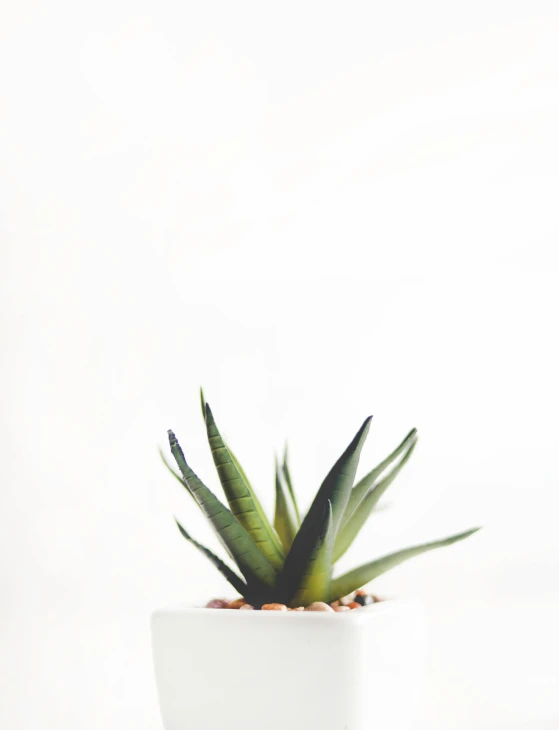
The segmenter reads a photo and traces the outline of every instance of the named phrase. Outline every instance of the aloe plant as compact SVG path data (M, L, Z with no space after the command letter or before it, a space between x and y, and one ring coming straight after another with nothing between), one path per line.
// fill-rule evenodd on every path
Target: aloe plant
M236 565L241 576L210 550L197 542L177 520L177 525L183 537L207 557L241 596L254 606L277 602L292 606L306 606L316 601L327 602L334 601L359 589L383 573L411 558L434 549L453 544L473 534L477 527L446 538L400 550L367 563L337 577L333 577L334 564L346 552L377 506L380 499L411 457L419 437L414 428L395 449L361 480L354 484L361 451L370 427L371 417L366 419L351 442L325 478L305 516L301 519L292 480L286 448L281 461L276 460L275 481L276 502L273 522L268 519L242 467L222 437L210 408L201 392L202 410L211 452L226 499L227 506L203 483L190 467L174 433L168 431L170 448L179 470L175 470L161 451L161 455L168 470L186 489L208 519L229 557Z

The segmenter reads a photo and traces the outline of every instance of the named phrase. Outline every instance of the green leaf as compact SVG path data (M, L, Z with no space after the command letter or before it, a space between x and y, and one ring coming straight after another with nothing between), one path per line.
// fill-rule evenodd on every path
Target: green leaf
M399 463L384 477L374 486L370 490L354 511L347 521L343 523L336 538L334 549L334 562L336 562L349 548L368 519L380 499L394 480L411 456L416 445L417 441L415 439L411 444Z
M179 530L185 539L187 540L206 556L232 586L244 597L248 590L247 586L237 574L232 570L217 556L211 551L192 538L175 517L175 521Z
M282 482L282 476L276 459L275 478L275 488L276 498L274 524L274 528L280 539L286 553L288 552L292 544L297 531L297 525L291 512L286 496Z
M414 557L431 550L450 545L464 539L481 529L477 527L447 538L408 548L387 555L355 569L337 578L332 581L331 593L332 601L350 594L354 591L361 588L374 579L389 570Z
M288 460L288 447L286 442L284 451L282 468L283 476L287 485L295 513L297 522L297 526L300 526L301 522L300 512L298 506L292 482Z
M303 571L315 546L317 537L317 525L322 525L325 512L330 501L332 512L332 531L334 540L342 516L346 507L355 476L361 450L370 426L371 416L365 421L350 444L329 473L322 484L295 538L285 561L284 568L278 580L278 593L289 600L294 594L301 582Z
M344 516L343 522L347 521L368 492L370 488L376 480L385 470L389 466L399 457L401 453L417 440L417 429L413 428L395 450L356 484L352 490Z
M243 468L238 459L227 443L226 445L230 455L242 478L249 489L253 495L256 502L256 496L249 480Z
M271 534L278 550L281 551L281 545L273 530L264 510L256 494L253 489L244 469L243 468L235 454L227 443L226 446L233 461L251 494L262 520ZM204 422L206 422L206 402L203 390L204 389L200 388L200 398Z
M245 481L220 434L215 422L210 406L206 402L206 423L208 439L212 455L218 474L232 513L248 533L255 544L263 553L275 569L279 570L283 567L284 557L281 545L271 526L268 521L259 510L251 490Z
M306 563L303 567L301 579L293 597L289 601L290 607L306 606L316 601L329 602L332 566L333 532L333 515L331 502L329 500L322 524L318 525L315 543Z
M231 449L229 445L225 444L234 463L241 475L254 501L257 510L262 520L266 526L277 548L282 554L282 563L284 558L282 549L282 545L267 516L246 474L246 473L235 454Z
M206 403L204 393L202 386L200 388L200 402L202 414L202 415L205 422L206 414L206 407L205 409Z
M247 532L234 516L215 496L203 483L192 470L187 463L181 448L173 432L168 430L169 440L172 453L184 479L184 485L194 498L214 529L228 553L237 564L252 589L258 583L272 588L276 582L276 572L271 564L264 555L256 546Z
M165 466L172 476L178 481L179 481L182 486L184 486L184 482L180 474L177 473L167 459L162 449L159 447L159 455Z

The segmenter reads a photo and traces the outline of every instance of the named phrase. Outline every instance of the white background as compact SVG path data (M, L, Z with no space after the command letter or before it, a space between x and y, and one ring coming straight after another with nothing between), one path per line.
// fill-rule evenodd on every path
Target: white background
M559 611L557 313L559 161L559 13L556 2L404 0L390 3L104 1L89 3L2 0L0 22L0 196L1 292L0 727L12 730L159 730L160 724L150 661L148 614L156 606L228 593L219 576L177 535L171 515L178 514L195 535L215 547L215 540L187 498L161 468L156 449L173 426L194 468L217 487L199 413L197 387L203 383L217 419L271 508L273 453L290 437L294 477L305 504L365 416L375 414L362 468L371 467L415 424L422 437L412 462L386 497L391 507L377 515L344 561L346 566L397 547L483 523L485 530L464 543L405 565L374 584L380 593L424 595L430 610L431 730L559 728L557 615ZM216 656L216 671L233 671L239 657Z

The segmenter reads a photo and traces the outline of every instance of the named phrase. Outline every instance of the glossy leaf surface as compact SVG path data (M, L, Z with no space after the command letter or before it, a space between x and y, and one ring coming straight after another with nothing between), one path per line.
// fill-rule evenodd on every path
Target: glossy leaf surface
M329 602L332 566L333 532L333 516L331 502L328 503L323 522L319 527L315 543L306 563L303 567L301 579L293 597L289 597L289 604L293 607L306 606L316 601Z
M347 504L359 461L359 456L370 426L370 416L365 421L350 444L328 474L321 486L295 538L290 551L286 558L284 568L278 583L279 594L290 599L300 585L305 567L316 544L317 530L323 523L325 513L330 502L332 513L332 532L334 540L338 526Z
M214 419L210 406L206 402L206 423L208 439L212 455L217 472L232 513L248 533L255 544L278 571L283 567L284 557L281 545L271 526L259 511L259 507L250 489L221 436Z
M435 549L453 544L464 539L477 532L480 528L474 528L447 538L404 549L387 555L357 568L333 580L331 588L331 596L332 600L348 595L364 586L380 575L414 557Z
M345 523L366 495L373 484L392 463L408 448L416 441L418 436L417 429L413 428L395 450L366 475L353 487L343 520Z
M334 562L338 560L347 550L351 545L368 519L380 499L410 458L417 442L413 441L398 464L374 486L370 490L354 511L347 521L343 523L337 535L334 550Z
M276 580L276 572L271 564L254 543L248 533L231 512L203 483L188 465L181 448L173 432L169 431L169 440L172 453L184 479L184 485L192 495L211 524L219 538L229 554L235 561L250 586L259 583L269 587L275 586Z

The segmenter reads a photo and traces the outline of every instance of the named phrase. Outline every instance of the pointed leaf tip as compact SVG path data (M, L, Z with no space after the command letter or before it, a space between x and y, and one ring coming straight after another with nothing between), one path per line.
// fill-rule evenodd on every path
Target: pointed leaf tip
M361 441L365 439L368 433L373 416L369 415L364 421L362 425L355 438L357 442Z
M328 473L316 495L310 508L305 517L286 558L284 568L278 581L279 593L291 598L300 586L306 567L316 545L317 535L317 526L324 524L324 515L329 501L332 512L332 520L331 535L334 540L347 504L353 484L361 450L367 435L372 417L367 417L345 450Z
M243 596L247 595L248 587L234 571L229 568L221 559L210 550L191 537L191 536L179 522L175 516L175 522L179 530L183 537L197 548L200 552L206 556L232 586Z
M215 419L213 415L213 412L208 402L206 401L204 405L204 418L207 426L215 425Z
M481 529L477 527L445 538L410 547L384 556L359 567L333 580L331 595L333 599L353 592L389 570L414 557L438 548L448 546L465 539Z
M472 535L482 529L482 526L478 526L473 528L472 528L464 533L465 537Z
M190 540L192 538L191 537L184 527L181 525L176 516L173 516L174 520L179 530L183 535L186 539Z
M183 451L174 432L170 428L168 431L168 437L171 450L177 461L176 456L173 452L174 449L178 455L183 459L185 459ZM178 465L180 469L180 464L178 464Z
M159 454L162 461L166 468L173 477L184 487L184 482L182 476L174 470L161 448L159 448Z
M200 401L203 417L205 417L205 398L203 388L204 387L200 386Z
M274 518L274 527L276 532L279 537L286 554L290 549L298 529L298 522L295 521L292 514L286 497L278 460L276 455L275 460L275 492L276 498Z
M347 523L348 521L367 494L377 479L382 476L386 469L403 453L414 446L418 439L417 429L413 428L409 432L404 439L391 454L382 461L356 484L352 490L343 518L343 523Z
M288 451L288 444L286 440L283 455L283 461L281 467L281 471L288 489L295 514L297 526L297 528L301 525L301 519L300 512L292 481L288 460L289 456Z
M416 446L417 439L413 439L407 451L397 465L385 476L367 491L365 496L341 527L335 541L334 558L335 562L347 551L363 527L383 495L409 460ZM362 490L358 484L352 491L346 512L355 493ZM364 481L368 481L369 474Z

